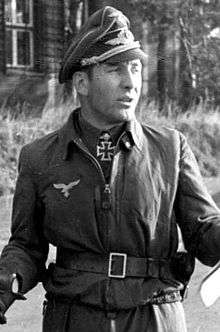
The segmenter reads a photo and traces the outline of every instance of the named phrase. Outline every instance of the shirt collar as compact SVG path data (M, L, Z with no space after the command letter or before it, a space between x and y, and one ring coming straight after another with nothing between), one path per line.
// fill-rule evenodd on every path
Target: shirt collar
M136 120L134 120L127 122L125 131L128 133L133 141L133 143L137 146L140 151L142 147L143 135L143 133L141 124L135 119Z
M72 142L72 144L75 142L79 142L80 138L80 129L78 124L79 120L80 108L78 108L71 113L67 121L64 125L59 131L59 133L61 148L63 152L63 158L65 161L68 157L70 146ZM142 144L142 139L143 135L142 128L140 124L137 120L133 120L128 122L127 121L124 132L121 136L121 138L125 137L126 136L132 146L136 145L140 151Z

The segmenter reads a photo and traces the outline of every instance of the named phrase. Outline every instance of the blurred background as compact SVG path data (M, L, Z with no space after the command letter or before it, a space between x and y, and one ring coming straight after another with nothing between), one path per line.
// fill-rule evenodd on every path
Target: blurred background
M20 150L23 145L60 127L72 110L78 106L78 100L70 82L59 86L57 79L58 73L63 56L69 42L76 34L89 15L105 5L110 5L123 11L129 18L134 34L148 55L148 65L144 68L142 97L139 104L138 115L144 122L157 126L165 125L181 130L186 136L195 154L202 174L210 192L220 207L220 36L220 0L214 0L94 0L0 0L0 219L1 225L0 250L9 237L11 201L17 175L17 161ZM190 332L206 331L211 332L219 331L220 321L220 303L215 304L211 309L205 309L199 299L198 285L208 268L197 263L189 298L185 304ZM41 304L43 300L43 291L40 285L31 294L26 304L17 303L9 312L10 324L0 329L8 332L31 331L36 332L41 330Z
M63 56L69 42L77 33L81 26L93 12L105 5L111 5L123 11L130 19L132 29L148 55L148 64L143 71L143 92L139 107L139 115L146 122L161 126L166 125L180 129L187 137L197 158L203 175L207 177L218 175L220 160L220 28L220 0L214 0L111 0L0 0L0 7L0 196L13 193L17 167L17 158L22 145L59 127L78 103L70 81L63 85L58 85L57 76Z

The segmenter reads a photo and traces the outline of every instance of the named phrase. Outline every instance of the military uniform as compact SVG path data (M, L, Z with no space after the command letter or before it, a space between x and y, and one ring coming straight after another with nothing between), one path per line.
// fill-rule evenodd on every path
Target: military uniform
M115 142L109 169L99 161L91 147L86 144L86 125L80 122L80 109L76 109L71 115L63 128L23 147L19 161L19 173L14 198L12 224L12 233L9 243L3 250L0 261L1 275L16 273L20 281L19 293L24 294L42 280L46 293L44 309L43 331L68 332L72 331L153 332L186 332L181 293L185 280L176 260L178 244L177 223L181 229L185 246L191 256L196 257L206 264L213 265L220 259L220 212L202 183L201 176L195 158L182 134L175 130L165 128L157 129L141 124L136 120L125 123L114 135ZM50 242L57 248L56 263L51 263L47 271L45 267ZM72 70L65 61L60 76L61 81L65 80L67 74ZM98 149L99 153L105 162L105 151ZM91 61L97 61L100 55L95 55ZM13 301L5 301L5 308ZM110 13L114 17L111 7L107 7ZM72 56L70 50L66 62ZM103 140L107 140L107 136L102 134Z

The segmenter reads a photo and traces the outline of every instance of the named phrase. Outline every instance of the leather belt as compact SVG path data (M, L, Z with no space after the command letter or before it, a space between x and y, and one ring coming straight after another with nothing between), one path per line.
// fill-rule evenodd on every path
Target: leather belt
M103 274L111 278L139 277L143 278L148 277L159 278L165 276L170 275L169 260L167 259L157 259L149 257L146 258L129 256L124 253L112 252L108 255L102 255L91 253L86 252L76 253L72 253L68 250L61 248L57 248L57 254L56 265L63 268L92 273Z
M152 304L157 305L166 303L170 303L182 301L183 299L181 295L179 290L175 290L177 291L174 291L153 297L149 302Z
M167 303L179 302L183 300L179 290L174 290L169 292L162 294L154 296L145 301L142 305L152 304L154 305L158 305L162 304ZM46 296L46 301L44 301L44 307L47 305L48 301L51 301L69 304L70 305L75 303L78 307L80 305L84 305L80 300L79 298L75 299L68 297L56 295L54 295L50 293L46 293L45 298ZM107 317L111 319L115 319L117 315L118 311L110 310L111 311L106 311L106 313Z

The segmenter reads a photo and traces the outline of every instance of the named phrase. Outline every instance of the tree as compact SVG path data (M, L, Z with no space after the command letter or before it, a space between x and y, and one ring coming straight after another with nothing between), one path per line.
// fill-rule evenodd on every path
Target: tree
M101 8L105 5L106 5L106 2L108 1L102 0L88 0L88 11L89 15L90 15L96 11Z
M219 91L220 85L220 66L219 62L220 50L219 39L217 40L214 33L211 35L211 31L219 27L220 9L220 2L217 0L188 0L184 1L178 0L129 0L130 4L133 5L133 10L137 10L143 21L149 20L158 38L158 49L157 54L158 60L157 75L159 103L162 108L167 98L174 98L180 105L184 111L193 101L208 97L211 102L220 103ZM169 79L170 73L169 64L171 60L171 55L168 50L168 45L171 37L176 41L177 49L173 50L174 68L174 79Z
M76 36L81 26L85 20L85 16L87 15L87 10L85 2L87 1L83 0L64 0L65 23L64 32L64 37L65 43L64 50L66 50L69 45L70 41ZM63 95L64 99L69 99L73 94L72 82L71 81L67 81L64 85Z

